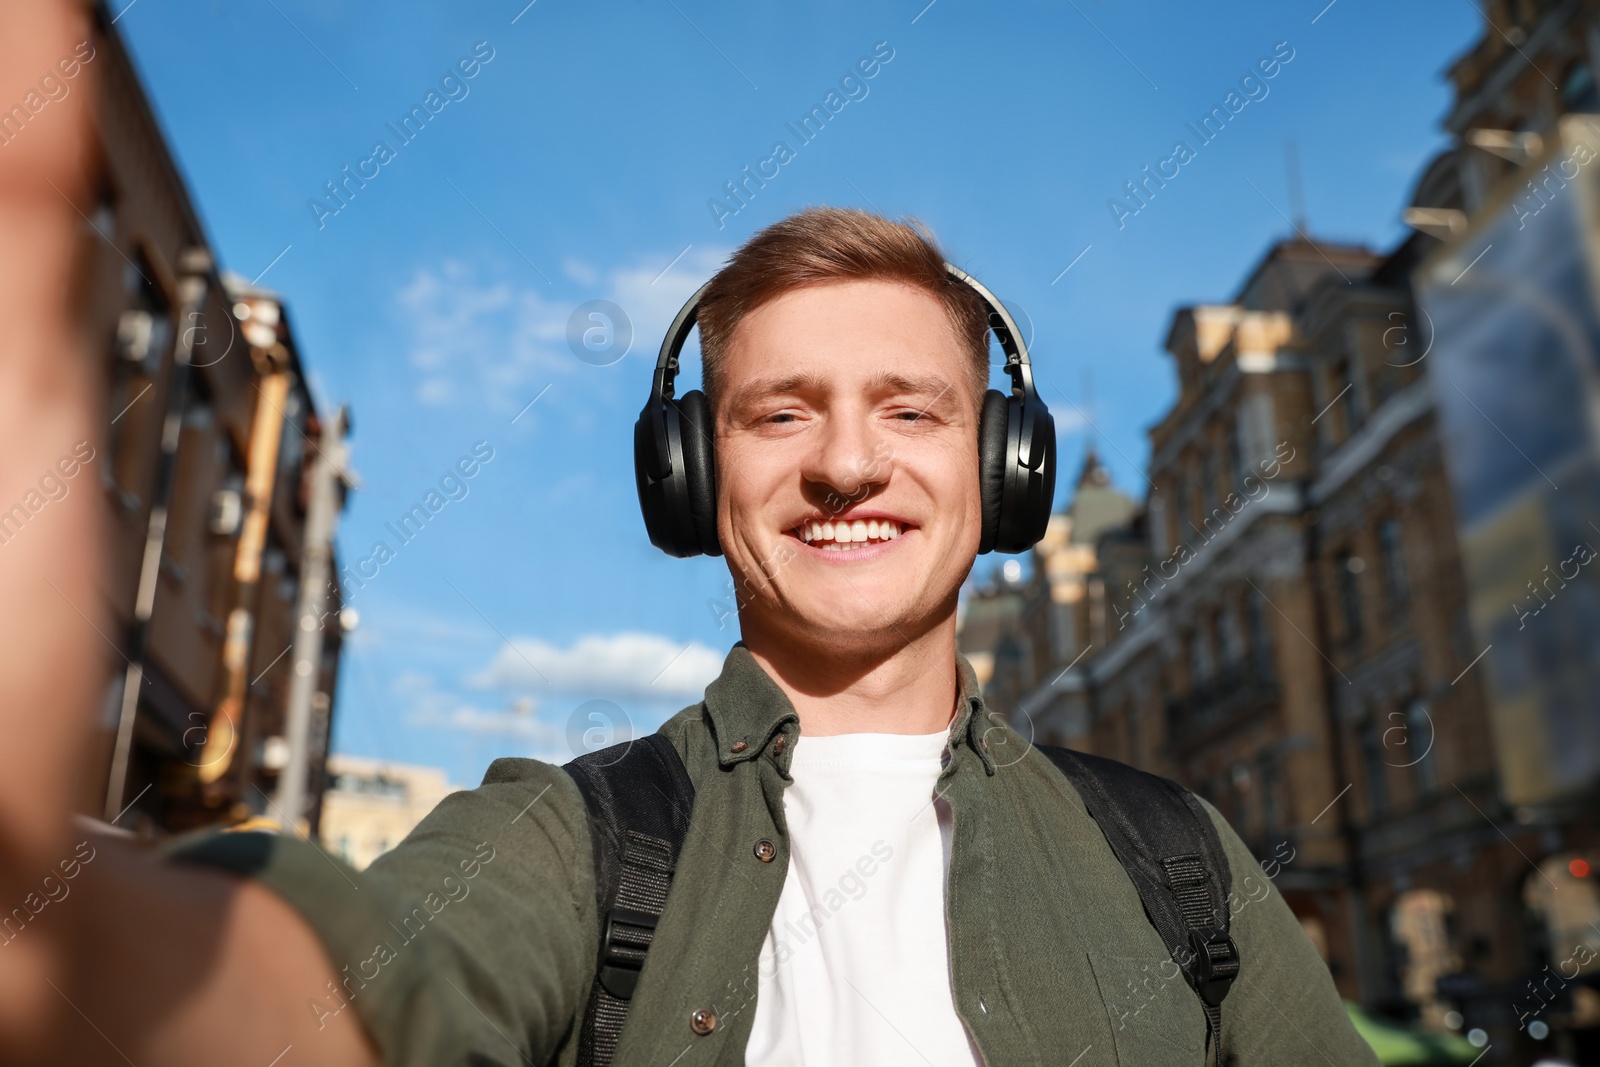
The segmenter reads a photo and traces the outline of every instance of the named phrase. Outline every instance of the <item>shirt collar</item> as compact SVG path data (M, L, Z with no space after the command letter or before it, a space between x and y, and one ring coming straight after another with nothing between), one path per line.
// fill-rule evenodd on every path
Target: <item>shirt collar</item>
M962 740L978 756L988 776L996 773L996 762L990 751L989 734L997 732L997 724L986 707L975 671L965 656L957 651L956 658L959 698L955 718L951 725L950 738L952 758Z
M798 731L798 716L786 694L764 670L741 640L734 644L726 658L720 675L708 685L705 692L704 705L712 727L720 764L726 766L757 757L780 731L791 733Z
M741 640L730 649L720 675L706 688L704 706L712 728L720 765L727 766L760 756L777 737L783 736L791 750L798 730L798 717L789 698L761 666ZM952 753L964 741L981 760L988 774L995 774L995 761L983 742L996 728L985 707L976 674L968 660L958 652L956 660L959 699L950 729Z

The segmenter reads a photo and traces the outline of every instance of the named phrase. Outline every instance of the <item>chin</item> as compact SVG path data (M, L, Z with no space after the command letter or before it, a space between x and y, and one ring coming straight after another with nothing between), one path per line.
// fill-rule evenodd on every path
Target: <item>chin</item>
M807 644L845 651L858 650L865 653L899 648L916 635L925 631L937 609L919 596L908 597L908 589L902 584L897 586L847 588L839 595L808 596L801 604L791 600L789 610L785 613L786 629L793 637Z
M896 627L886 625L882 619L875 618L870 620L862 618L845 625L814 625L798 627L791 640L799 647L813 650L837 661L875 661L887 658L906 645L907 641Z

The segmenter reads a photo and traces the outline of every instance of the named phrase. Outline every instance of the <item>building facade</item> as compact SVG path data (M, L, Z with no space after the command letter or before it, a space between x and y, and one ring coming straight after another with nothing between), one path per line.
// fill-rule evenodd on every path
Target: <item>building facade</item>
M322 803L320 835L323 846L360 870L401 842L444 797L460 788L449 784L445 771L435 768L336 754L328 758L328 784Z
M1020 730L1170 775L1214 802L1262 859L1348 998L1414 1026L1467 1033L1487 1063L1525 1064L1553 1054L1600 1063L1600 774L1599 705L1583 673L1595 659L1600 579L1537 566L1582 537L1584 518L1600 525L1600 426L1548 460L1537 444L1568 393L1594 401L1593 367L1558 388L1539 378L1537 329L1516 327L1491 336L1475 315L1500 304L1539 308L1592 364L1599 364L1600 184L1581 167L1600 154L1599 5L1584 3L1490 2L1482 40L1448 71L1457 97L1444 123L1455 142L1426 166L1403 213L1414 233L1387 252L1295 236L1272 247L1229 302L1179 309L1166 336L1180 395L1150 432L1149 495L1133 519L1100 532L1083 587L1103 595L1109 628L1027 664L1026 675L1000 676L1010 662L997 655L992 682ZM1548 315L1559 294L1536 266L1562 256L1534 243L1535 218L1589 258L1584 290ZM1014 593L1010 616L1022 621L1044 610L1056 548L1047 537ZM1544 495L1538 508L1523 494L1485 516L1476 500L1489 469ZM1507 572L1533 579L1515 610L1500 603ZM1512 625L1549 606L1553 622L1535 639ZM1490 405L1498 396L1517 399L1522 421ZM1473 382L1457 375L1470 349L1479 362Z
M93 202L75 205L83 217L78 303L83 331L103 362L105 427L81 480L103 496L110 553L105 697L94 772L86 776L81 809L156 834L265 814L278 774L290 757L308 760L312 798L320 797L342 636L337 581L329 591L308 741L293 752L285 736L287 657L302 596L298 578L306 551L307 474L325 439L285 306L278 297L221 271L131 61L104 8L96 6L95 33L77 52L96 77L98 173Z

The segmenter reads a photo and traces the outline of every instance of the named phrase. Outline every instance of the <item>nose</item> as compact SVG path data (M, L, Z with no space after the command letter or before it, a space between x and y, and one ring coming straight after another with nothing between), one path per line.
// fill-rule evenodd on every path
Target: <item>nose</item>
M836 513L848 505L865 499L886 485L892 472L893 452L887 440L875 426L869 412L846 414L836 413L829 418L814 436L814 443L802 463L801 474L807 484L808 495L830 513Z

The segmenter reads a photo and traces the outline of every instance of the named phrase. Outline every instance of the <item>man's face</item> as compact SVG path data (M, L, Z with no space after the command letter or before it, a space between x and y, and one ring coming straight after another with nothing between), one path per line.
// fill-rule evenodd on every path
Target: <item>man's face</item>
M797 289L768 302L740 321L725 352L715 421L719 536L737 587L743 629L866 654L888 652L953 616L958 588L973 564L981 532L976 410L968 351L958 343L943 305L923 290L887 281L848 281Z

